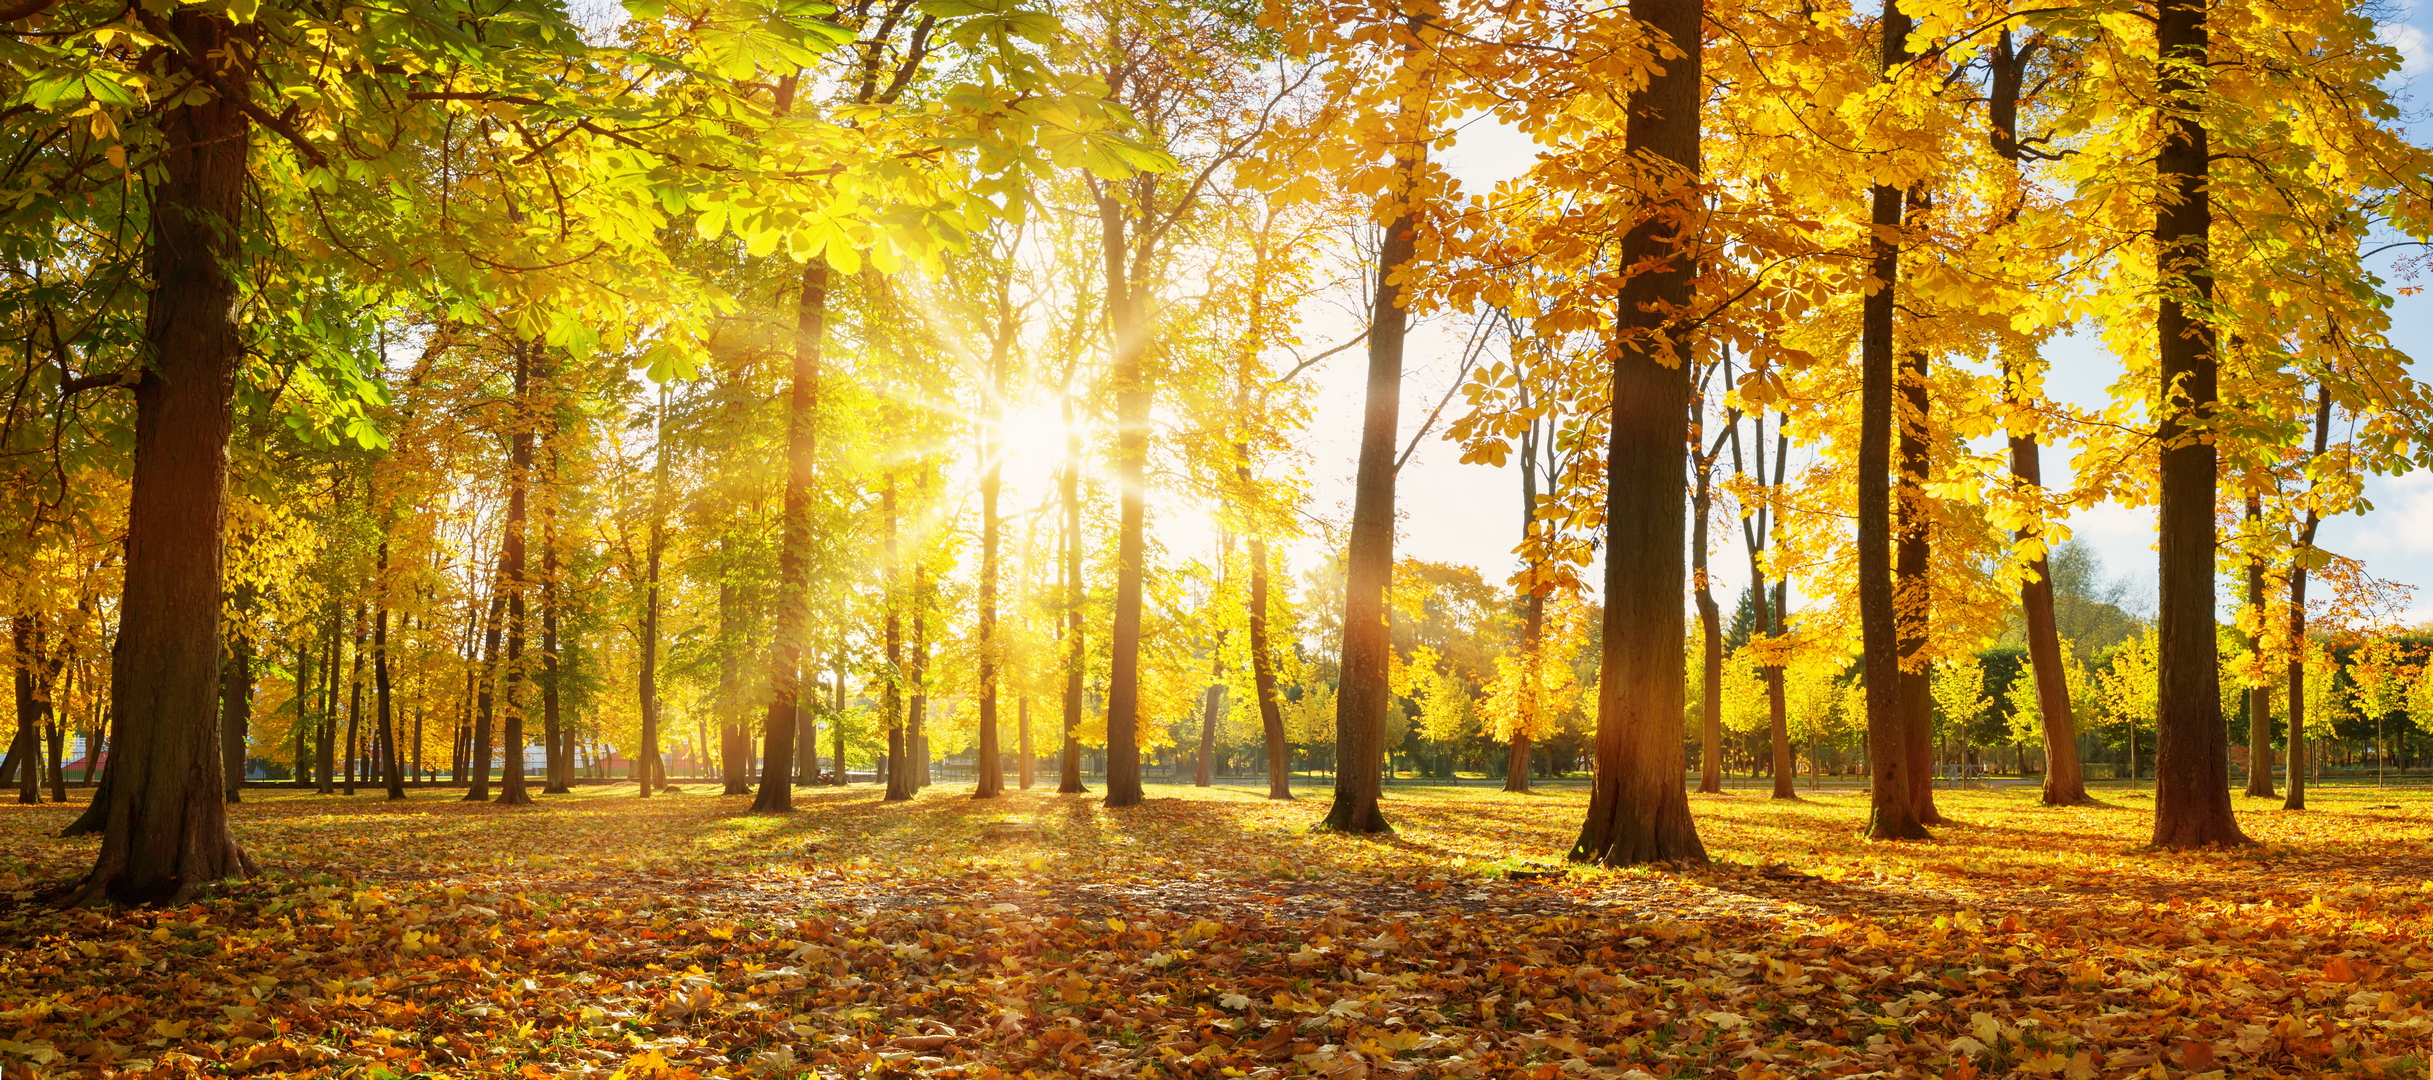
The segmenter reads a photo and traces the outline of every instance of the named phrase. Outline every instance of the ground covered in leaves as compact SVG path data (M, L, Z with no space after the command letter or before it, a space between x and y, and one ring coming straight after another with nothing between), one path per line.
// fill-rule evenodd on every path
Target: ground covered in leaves
M0 806L0 1070L7 1078L106 1075L658 1077L1075 1076L1849 1077L2424 1076L2433 1036L2433 794L2380 787L2319 790L2305 814L2242 799L2242 822L2261 847L2223 854L2146 851L2151 799L2112 791L2108 807L2048 811L2028 788L1942 793L1951 824L1930 843L1874 846L1855 839L1865 799L1845 790L1778 804L1753 793L1692 797L1713 865L1603 872L1562 867L1585 794L1401 787L1390 792L1391 840L1311 835L1325 792L1275 805L1251 788L1152 787L1149 804L1122 812L1036 790L985 803L942 785L911 804L884 805L871 787L799 791L800 813L765 818L709 787L644 802L628 786L594 788L511 811L422 791L406 804L258 789L234 812L237 832L270 873L173 911L51 911L36 898L92 859L93 843L49 838L78 808Z

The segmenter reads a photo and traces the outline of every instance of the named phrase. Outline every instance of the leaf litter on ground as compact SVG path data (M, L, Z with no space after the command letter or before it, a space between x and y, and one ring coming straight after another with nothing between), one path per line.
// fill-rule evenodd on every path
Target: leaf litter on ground
M92 842L49 839L79 807L0 807L0 1072L8 1076L589 1077L1031 1076L1390 1077L1835 1077L2424 1076L2433 989L2433 795L2401 789L2329 788L2305 814L2242 801L2254 850L2184 853L2146 850L2150 803L2048 810L2026 790L1944 792L1951 825L1926 844L1874 845L1854 840L1865 800L1832 790L1790 803L1744 794L1693 797L1712 865L1598 871L1562 865L1585 795L1397 786L1386 801L1395 836L1365 839L1311 833L1323 802L1271 803L1250 789L1166 787L1128 811L1034 790L978 803L949 786L891 805L870 788L804 789L795 815L750 816L741 797L636 798L628 787L595 787L513 811L422 792L405 804L259 789L233 811L240 836L273 872L174 910L53 911L38 900L92 858Z

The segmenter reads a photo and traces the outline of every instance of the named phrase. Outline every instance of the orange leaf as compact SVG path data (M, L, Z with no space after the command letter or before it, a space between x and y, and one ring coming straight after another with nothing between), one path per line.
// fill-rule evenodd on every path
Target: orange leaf
M2347 983L2357 981L2358 975L2345 957L2335 956L2326 962L2322 970L2322 977L2326 982Z

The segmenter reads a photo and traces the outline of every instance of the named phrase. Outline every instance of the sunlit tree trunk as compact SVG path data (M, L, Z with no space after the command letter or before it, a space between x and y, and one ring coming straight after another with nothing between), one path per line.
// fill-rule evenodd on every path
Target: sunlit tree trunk
M1625 136L1632 154L1667 165L1673 189L1661 196L1675 214L1648 214L1622 238L1617 265L1634 269L1618 295L1607 466L1606 557L1594 770L1587 816L1569 858L1607 866L1706 859L1688 808L1681 737L1686 689L1681 649L1685 637L1687 445L1692 354L1698 333L1686 316L1696 300L1693 237L1700 165L1702 0L1630 0L1632 18L1685 51L1630 96Z
M1063 397L1063 417L1066 436L1066 462L1059 482L1063 513L1062 537L1065 590L1061 650L1065 680L1062 699L1062 743L1059 768L1059 794L1088 793L1081 779L1081 752L1077 734L1084 705L1084 601L1081 544L1081 510L1078 488L1081 459L1081 438L1074 419L1072 394Z
M482 653L473 704L474 719L466 756L470 771L469 791L463 801L488 802L491 797L489 784L494 753L493 736L496 678L508 591L505 587L502 555L501 572L495 580L482 640Z
M1544 608L1544 598L1533 578L1525 603L1526 607L1520 651L1525 673L1524 713L1509 740L1503 791L1526 794L1531 788L1532 733L1543 708L1539 678ZM1526 545L1535 534L1539 440L1537 423L1533 419L1522 435L1521 471L1523 502L1523 541ZM1705 597L1704 560L1704 517L1702 508L1692 549L1697 562L1696 580L1701 597ZM1527 408L1527 378L1521 378L1522 405ZM1521 360L1516 348L1514 361L1516 373ZM1711 764L1714 754L1710 747L1706 755Z
M2249 775L2245 795L2252 797L2273 797L2276 793L2272 779L2273 759L2271 713L2271 683L2260 680L2257 685L2249 687L2245 695L2249 717ZM2266 643L2261 632L2266 600L2266 565L2261 555L2251 555L2247 561L2245 605L2257 621L2258 633L2248 635L2248 648L2260 658ZM2261 498L2251 493L2246 500L2246 518L2252 527L2261 521Z
M1691 409L1693 433L1688 452L1697 456L1691 507L1692 516L1690 553L1694 600L1698 610L1702 655L1701 766L1700 793L1717 794L1723 791L1721 702L1723 665L1723 640L1719 606L1713 595L1709 563L1709 521L1712 510L1714 455L1700 453L1705 443L1703 428L1703 401L1693 395Z
M1124 208L1112 195L1103 193L1098 198L1106 272L1106 300L1114 347L1110 380L1115 397L1117 494L1119 509L1115 601L1110 640L1105 805L1116 808L1137 805L1143 800L1138 742L1139 656L1145 565L1145 489L1151 394L1143 364L1146 330L1140 284L1129 271Z
M358 601L354 610L351 650L352 656L348 682L348 704L343 781L343 794L353 796L362 756L361 723L364 700L364 675L369 631L367 611L363 603Z
M820 376L830 273L825 257L816 257L805 264L797 308L797 320L788 394L785 495L783 501L778 580L773 615L773 638L770 653L771 698L764 719L760 785L752 808L756 813L790 812L796 719L800 706L801 670L809 644L808 578L812 555L811 523ZM790 99L794 82L790 79L785 94Z
M327 640L321 692L321 722L316 734L315 754L317 793L327 795L336 791L333 780L336 761L334 743L338 720L338 698L343 657L343 607L334 601L330 605L330 622Z
M389 545L384 537L378 548L376 593L377 609L374 618L374 674L377 718L384 757L384 778L387 801L405 800L405 763L398 737L398 729L393 711L392 678L389 650Z
M1890 477L1895 374L1894 319L1904 201L1900 188L1877 183L1870 188L1873 233L1870 240L1869 291L1863 298L1861 325L1861 422L1855 466L1857 495L1855 534L1871 797L1868 837L1881 840L1923 839L1928 835L1919 817L1914 789L1932 782L1917 774L1909 754L1899 655L1899 622L1894 595ZM1885 0L1879 27L1883 67L1889 71L1908 60L1906 40L1914 21L1900 10L1897 0Z
M27 805L39 805L43 800L40 785L39 725L42 712L35 670L40 650L38 632L39 616L21 612L13 619L15 660L13 670L17 724L14 737L4 763L0 763L0 781L14 779L18 786L18 802Z
M509 497L501 553L501 583L507 594L505 644L503 760L500 791L495 801L502 805L528 805L533 801L527 787L525 710L527 605L526 539L535 436L531 383L533 342L514 341L513 421L508 478ZM646 622L644 684L650 686L655 675L650 662L655 643L655 602ZM655 720L655 698L645 714L647 746L649 724ZM655 557L653 568L654 602L656 581Z
M104 791L102 843L93 868L68 902L180 900L205 883L255 872L228 828L215 701L219 682L223 531L227 498L227 452L241 344L234 320L237 256L250 126L236 98L251 93L249 66L234 58L236 29L223 15L184 7L165 18L184 56L231 58L218 68L219 92L161 98L163 139L151 175L143 374L137 387L119 636L112 660L112 759Z
M1899 371L1899 396L1896 428L1899 461L1898 488L1893 497L1895 544L1894 589L1901 670L1898 683L1905 745L1913 779L1910 793L1918 820L1927 826L1946 822L1935 805L1933 707L1931 673L1927 658L1932 592L1930 576L1932 517L1926 490L1930 467L1928 434L1931 400L1928 390L1928 357L1923 351L1912 350ZM1910 196L1915 208L1923 209L1923 200L1914 188Z
M2286 670L2288 687L2287 770L2288 790L2283 807L2288 810L2306 810L2307 770L2312 756L2306 737L2307 688L2306 683L2307 618L2305 599L2307 580L2307 558L2311 553L2320 521L2319 511L2310 505L2292 550L2287 616L2291 656ZM2318 458L2326 451L2331 414L2329 388L2320 388L2313 455Z
M1248 642L1254 685L1260 711L1269 786L1268 798L1275 800L1293 800L1290 785L1289 744L1283 723L1272 656L1268 650L1270 571L1265 541L1254 534L1247 542L1251 570Z
M1396 447L1403 357L1408 321L1398 277L1415 256L1414 219L1404 212L1387 224L1381 242L1369 336L1365 405L1347 555L1345 600L1336 705L1336 761L1334 797L1322 828L1351 833L1392 832L1379 807L1387 711L1392 705L1389 678L1391 644L1386 599L1392 575ZM1405 157L1397 170L1407 177L1416 172L1416 161Z
M1002 481L1002 417L1006 392L1005 356L1011 346L1014 323L1004 291L997 296L999 325L989 359L989 405L983 421L981 497L982 555L978 586L979 688L975 798L997 798L1003 791L998 727L1000 666L997 611L1002 525L998 510ZM1022 768L1027 779L1028 765Z
M893 472L887 475L882 497L885 537L884 585L886 596L885 649L887 666L884 692L887 730L886 801L910 800L916 790L917 776L907 759L913 743L905 729L903 701L906 677L902 619L903 593L899 555L897 489Z
M2229 791L2226 732L2220 707L2215 606L2217 450L2211 436L2217 404L2216 339L2204 310L2211 298L2208 132L2193 114L2165 115L2156 164L2159 184L2155 236L2163 282L2156 315L2162 399L2157 440L2161 453L2157 529L2159 553L2157 632L2158 692L2154 844L2169 848L2251 843L2237 824ZM2204 0L2158 0L2156 22L2159 95L2169 107L2194 109L2208 47Z
M1207 787L1212 786L1215 736L1223 694L1224 667L1222 657L1223 631L1218 634L1218 657L1212 664L1211 683L1205 692L1202 714L1202 720L1193 780L1194 786Z

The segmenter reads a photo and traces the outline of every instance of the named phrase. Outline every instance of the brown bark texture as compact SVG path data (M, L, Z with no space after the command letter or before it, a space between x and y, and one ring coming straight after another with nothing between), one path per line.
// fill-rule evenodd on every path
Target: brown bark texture
M1625 136L1632 153L1669 165L1678 187L1622 238L1620 266L1645 268L1626 278L1617 302L1618 355L1613 360L1608 468L1606 573L1591 802L1570 859L1607 866L1705 860L1706 853L1688 809L1681 734L1686 684L1680 652L1686 629L1684 617L1688 415L1695 331L1687 323L1695 295L1696 182L1699 174L1702 0L1630 0L1631 16L1684 51L1630 98Z

